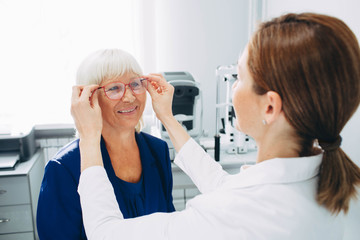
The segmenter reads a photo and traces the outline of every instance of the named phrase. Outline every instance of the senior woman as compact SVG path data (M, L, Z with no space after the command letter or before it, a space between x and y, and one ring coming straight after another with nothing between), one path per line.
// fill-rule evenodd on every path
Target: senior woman
M139 63L128 53L118 49L108 49L95 52L82 61L77 73L77 84L82 86L95 84L99 86L96 92L101 110L102 129L98 134L95 148L101 151L102 162L114 190L117 204L126 219L158 212L174 212L172 201L172 175L167 143L163 141L140 131L142 123L142 116L146 101L146 81L141 77L142 73ZM80 174L80 163L79 138L61 149L48 163L46 167L39 198L37 214L37 226L40 239L86 239L83 223L79 196L77 192ZM81 135L82 129L78 129Z

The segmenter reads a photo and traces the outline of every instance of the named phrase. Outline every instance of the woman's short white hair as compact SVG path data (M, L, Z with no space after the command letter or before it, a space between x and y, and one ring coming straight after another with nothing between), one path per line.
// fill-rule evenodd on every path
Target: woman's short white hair
M80 65L77 71L76 80L76 85L87 85L96 84L100 85L104 79L108 79L120 77L126 74L130 73L138 75L143 75L140 65L132 55L125 51L120 49L102 49L94 52L84 59ZM141 117L138 123L135 128L137 132L140 132L143 126L143 118Z

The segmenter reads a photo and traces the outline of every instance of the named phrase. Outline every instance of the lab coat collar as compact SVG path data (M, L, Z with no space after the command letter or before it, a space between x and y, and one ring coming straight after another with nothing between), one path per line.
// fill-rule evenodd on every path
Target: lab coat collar
M276 158L264 161L260 163L250 166L244 166L240 168L240 173L234 176L230 183L225 185L231 188L238 188L249 187L257 185L265 184L290 183L298 182L307 180L317 176L319 172L319 168L322 161L323 154L321 152L320 154L308 157L288 158Z

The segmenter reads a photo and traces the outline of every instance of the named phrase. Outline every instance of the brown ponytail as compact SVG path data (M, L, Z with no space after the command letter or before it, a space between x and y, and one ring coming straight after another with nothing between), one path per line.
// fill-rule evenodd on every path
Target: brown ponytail
M317 201L333 213L337 213L341 211L347 212L350 199L356 196L356 185L360 184L360 168L350 160L340 147L341 141L339 134L358 107L360 102L360 53L359 44L353 32L339 19L324 15L309 13L301 14L288 14L262 24L249 43L249 51L248 66L255 83L253 88L257 94L263 94L270 90L277 92L281 96L283 103L283 110L287 119L297 132L299 146L301 146L300 156L312 155L314 151L314 143L318 141L324 152L323 158L319 173Z
M320 169L320 176L318 184L318 188L317 201L328 209L335 213L344 210L345 214L348 211L350 198L356 196L356 190L355 185L360 183L360 171L358 166L350 160L350 158L343 152L341 148L338 148L338 150L327 152L325 151L322 163Z

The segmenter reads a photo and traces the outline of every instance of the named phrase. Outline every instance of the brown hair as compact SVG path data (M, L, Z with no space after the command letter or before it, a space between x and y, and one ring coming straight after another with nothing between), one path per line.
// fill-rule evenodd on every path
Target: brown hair
M297 133L300 156L312 155L314 150L314 143L318 141L324 152L319 174L317 201L333 213L337 213L341 211L348 212L349 202L352 197L356 197L356 185L360 183L360 168L338 147L341 142L340 132L356 110L360 102L360 53L359 44L355 36L345 23L338 19L333 17L311 13L303 13L301 14L287 14L262 24L251 39L248 48L249 53L248 66L254 81L254 89L256 93L261 95L270 90L277 92L282 97L284 114Z

